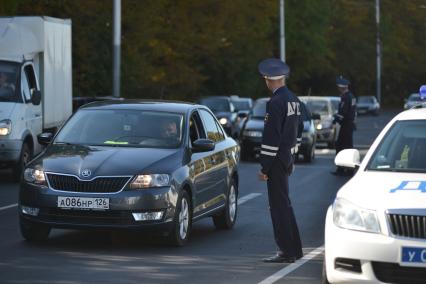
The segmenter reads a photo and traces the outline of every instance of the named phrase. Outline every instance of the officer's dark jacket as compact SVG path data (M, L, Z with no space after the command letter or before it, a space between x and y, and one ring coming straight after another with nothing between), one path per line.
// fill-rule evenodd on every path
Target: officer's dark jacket
M341 101L339 105L338 113L335 116L335 121L340 123L341 124L352 124L354 122L356 113L356 100L352 93L348 91L341 96Z
M301 116L300 100L285 86L276 90L266 106L266 112L264 129L260 155L260 160L262 168L261 171L267 175L275 159L280 159L285 168L289 168L294 161L294 153L296 144L301 141L301 137L303 129L303 122Z

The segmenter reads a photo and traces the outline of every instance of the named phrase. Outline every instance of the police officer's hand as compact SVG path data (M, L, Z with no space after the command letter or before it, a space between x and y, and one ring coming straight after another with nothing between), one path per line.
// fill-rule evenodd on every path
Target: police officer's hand
M259 180L263 181L267 181L268 180L268 176L262 172L259 172L258 175Z

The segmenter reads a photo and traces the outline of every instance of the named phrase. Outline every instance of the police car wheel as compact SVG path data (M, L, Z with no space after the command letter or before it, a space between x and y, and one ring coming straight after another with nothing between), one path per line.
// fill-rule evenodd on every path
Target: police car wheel
M178 199L176 207L175 214L174 223L172 231L169 235L169 239L171 244L177 246L184 246L188 240L192 226L192 209L188 193L186 191L182 191L181 195Z
M20 219L20 230L21 234L27 241L32 242L41 242L47 240L48 237L50 232L51 228L47 226L34 223L30 221L23 219L23 217L19 217Z
M238 208L238 192L236 182L232 179L227 195L225 207L223 211L212 217L214 224L217 229L232 229L236 221Z

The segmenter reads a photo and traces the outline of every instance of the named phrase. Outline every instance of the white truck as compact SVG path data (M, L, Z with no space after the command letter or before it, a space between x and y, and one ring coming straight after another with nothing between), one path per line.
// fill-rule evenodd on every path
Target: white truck
M0 168L12 168L15 177L19 179L25 165L31 158L42 150L37 137L44 131L54 131L66 121L72 113L72 73L71 50L71 20L37 16L32 17L0 17Z

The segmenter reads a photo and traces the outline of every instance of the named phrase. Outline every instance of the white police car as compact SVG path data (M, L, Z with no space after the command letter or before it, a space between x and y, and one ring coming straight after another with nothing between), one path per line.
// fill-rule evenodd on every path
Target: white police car
M355 176L338 191L336 199L327 212L325 231L325 263L322 283L426 283L426 108L405 111L396 116L384 129L372 145L362 162L358 151L354 149L343 150L336 156L335 163L339 166L359 168Z

